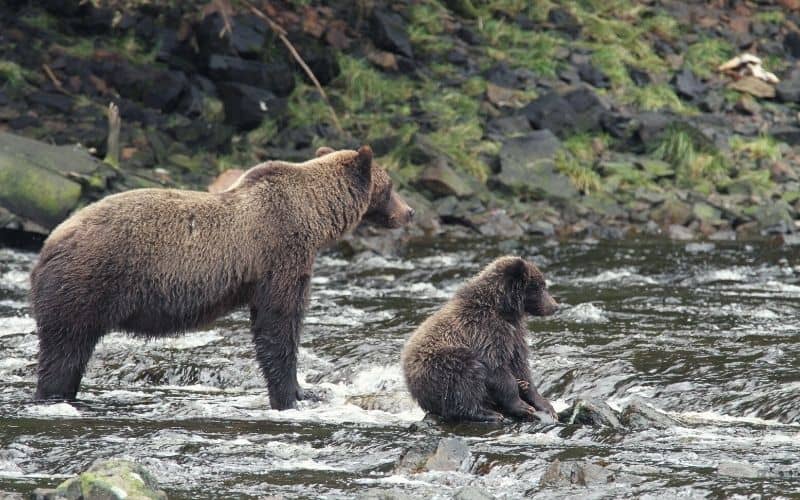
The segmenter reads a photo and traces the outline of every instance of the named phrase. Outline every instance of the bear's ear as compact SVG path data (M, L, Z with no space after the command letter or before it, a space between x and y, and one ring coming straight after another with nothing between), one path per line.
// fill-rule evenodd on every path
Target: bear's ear
M367 145L363 145L357 150L356 167L360 175L371 182L371 178L373 154L371 147Z
M334 152L336 151L332 148L327 146L322 146L317 149L315 153L315 157L318 158Z
M515 258L508 266L505 270L505 274L506 278L509 282L514 283L524 281L527 277L528 266L524 259L520 258Z

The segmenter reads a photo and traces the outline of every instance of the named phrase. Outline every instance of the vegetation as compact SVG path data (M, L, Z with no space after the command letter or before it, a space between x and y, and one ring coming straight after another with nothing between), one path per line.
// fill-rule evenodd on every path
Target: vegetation
M16 63L12 61L0 60L0 82L4 82L4 86L11 89L19 89L25 82L25 75L26 71Z

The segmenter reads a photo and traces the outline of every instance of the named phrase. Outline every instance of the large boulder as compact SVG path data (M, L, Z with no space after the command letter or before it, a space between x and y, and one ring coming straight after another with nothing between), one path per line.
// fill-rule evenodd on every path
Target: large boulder
M272 92L253 86L232 82L223 82L218 85L218 90L225 109L225 118L228 123L240 130L250 130L260 125L266 116L280 116L285 108L286 100L276 97Z
M126 460L112 459L113 460L95 462L87 471L62 483L56 489L35 489L33 496L38 500L159 500L166 500L167 496L164 491L160 490L156 481L149 471L140 465Z
M105 187L107 179L116 174L113 170L78 147L68 146L55 146L12 134L0 132L0 210L5 213L4 225L15 224L24 230L46 234L69 215L78 205L81 200L84 185L93 186L101 189Z
M602 99L590 88L586 86L581 86L562 94L554 91L544 95L531 102L521 110L535 129L547 129L563 139L575 132L593 132L600 131L602 119L609 109L608 103Z
M531 193L545 199L569 199L578 195L578 191L573 185L569 178L557 171L555 161L557 153L562 149L561 142L548 130L537 130L527 135L509 139L504 143L500 152L500 171L492 181L513 192Z
M399 54L409 58L413 58L413 50L407 33L404 19L398 14L387 10L377 9L373 11L370 28L370 35L376 46L382 49Z
M283 63L264 63L256 61L252 61L225 55L213 54L209 57L208 66L208 75L213 81L242 82L250 85L268 90L281 97L288 96L294 88L294 75L290 67Z
M403 453L395 467L395 471L403 473L413 473L427 471L467 471L471 463L471 454L465 441L461 438L442 438L437 441L429 439L420 441Z

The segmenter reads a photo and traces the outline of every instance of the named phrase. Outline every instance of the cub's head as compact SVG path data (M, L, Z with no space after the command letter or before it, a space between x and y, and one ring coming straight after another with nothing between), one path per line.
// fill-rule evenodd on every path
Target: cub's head
M508 317L518 317L526 313L537 316L548 316L553 314L558 310L558 305L548 292L544 276L534 264L518 257L507 256L499 258L486 267L478 277L478 281L486 281L488 286L486 290L491 290L498 295L496 302L501 314Z
M415 211L394 191L391 179L386 171L373 161L373 154L370 146L363 146L357 151L358 155L356 161L369 171L371 181L369 206L362 220L387 228L399 228L409 223L413 218ZM330 147L320 147L316 152L317 158L336 152Z

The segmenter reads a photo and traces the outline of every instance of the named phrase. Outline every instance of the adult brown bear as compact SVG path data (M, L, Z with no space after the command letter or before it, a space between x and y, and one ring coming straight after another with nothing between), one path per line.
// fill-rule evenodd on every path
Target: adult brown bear
M529 352L526 340L525 318L527 314L546 316L556 312L557 304L548 293L544 278L536 266L518 257L507 256L497 259L459 289L451 300L419 326L406 344L401 358L407 385L412 395L422 408L449 421L501 421L504 416L527 419L533 417L536 410L544 411L557 418L551 404L539 394L532 382L528 364Z
M238 306L249 304L257 360L267 381L271 406L277 409L291 408L303 396L295 371L302 319L307 304L313 264L318 250L336 240L364 219L391 228L407 224L414 212L393 190L387 172L374 164L372 150L365 145L357 151L320 149L316 158L301 164L270 161L248 170L232 187L218 194L168 189L142 189L109 196L80 210L56 228L47 239L31 275L31 299L39 340L37 399L75 399L87 363L99 339L112 329L155 338L198 328Z

